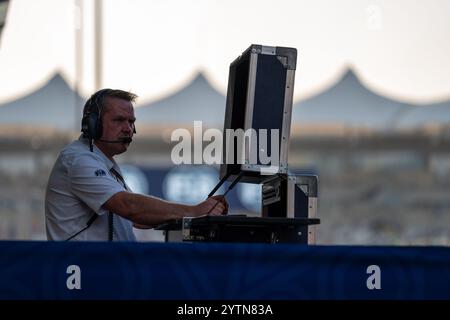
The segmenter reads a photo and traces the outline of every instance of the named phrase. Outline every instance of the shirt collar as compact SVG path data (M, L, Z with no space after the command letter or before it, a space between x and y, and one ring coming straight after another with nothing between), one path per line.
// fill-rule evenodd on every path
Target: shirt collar
M120 174L120 169L119 167L115 161L110 159L94 144L93 147L93 152L101 157L104 162L109 170L114 167L114 169L118 171ZM82 134L81 134L78 140L82 142L84 144L89 148L89 143L88 139L84 138Z

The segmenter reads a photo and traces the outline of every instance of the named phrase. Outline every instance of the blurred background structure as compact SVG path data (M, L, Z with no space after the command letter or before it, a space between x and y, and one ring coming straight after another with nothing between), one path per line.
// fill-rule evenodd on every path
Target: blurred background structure
M289 162L292 171L317 174L319 178L319 202L318 213L321 223L317 230L317 243L329 244L450 245L450 75L450 3L443 1L320 1L159 1L45 0L37 2L18 0L1 1L0 6L0 211L0 239L45 239L44 218L44 195L49 172L61 148L79 135L82 108L86 98L98 88L111 87L133 91L140 96L136 108L138 134L127 153L119 157L129 184L136 191L188 203L195 203L206 196L218 180L218 166L174 166L170 157L175 142L170 141L171 132L177 128L193 129L194 121L203 121L203 128L223 128L228 65L251 43L267 45L297 47L299 53L290 145ZM241 184L229 196L232 212L259 215L259 186ZM162 241L161 234L152 230L136 231L140 241Z

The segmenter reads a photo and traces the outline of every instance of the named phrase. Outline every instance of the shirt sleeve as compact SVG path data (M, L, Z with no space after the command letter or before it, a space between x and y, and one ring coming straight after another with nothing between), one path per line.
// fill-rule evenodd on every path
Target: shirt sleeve
M71 191L85 203L89 207L98 214L104 213L101 206L115 194L122 191L125 191L124 187L114 178L111 175L105 163L89 155L83 155L76 159L69 168L68 173L71 184Z

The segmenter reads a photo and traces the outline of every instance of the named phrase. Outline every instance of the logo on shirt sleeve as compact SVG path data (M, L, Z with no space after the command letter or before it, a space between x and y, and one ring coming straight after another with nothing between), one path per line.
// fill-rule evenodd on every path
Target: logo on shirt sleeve
M95 175L98 176L106 176L106 172L104 170L100 169L99 169L95 171Z

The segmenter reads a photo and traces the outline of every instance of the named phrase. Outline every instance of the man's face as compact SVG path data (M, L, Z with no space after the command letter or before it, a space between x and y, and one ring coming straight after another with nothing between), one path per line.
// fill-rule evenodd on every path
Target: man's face
M125 138L133 136L134 123L135 121L134 110L131 102L119 98L111 97L106 97L105 104L105 108L102 116L103 132L101 140L116 141ZM129 145L126 143L110 143L102 142L97 140L95 143L107 157L111 158L115 155L120 154L126 151Z

